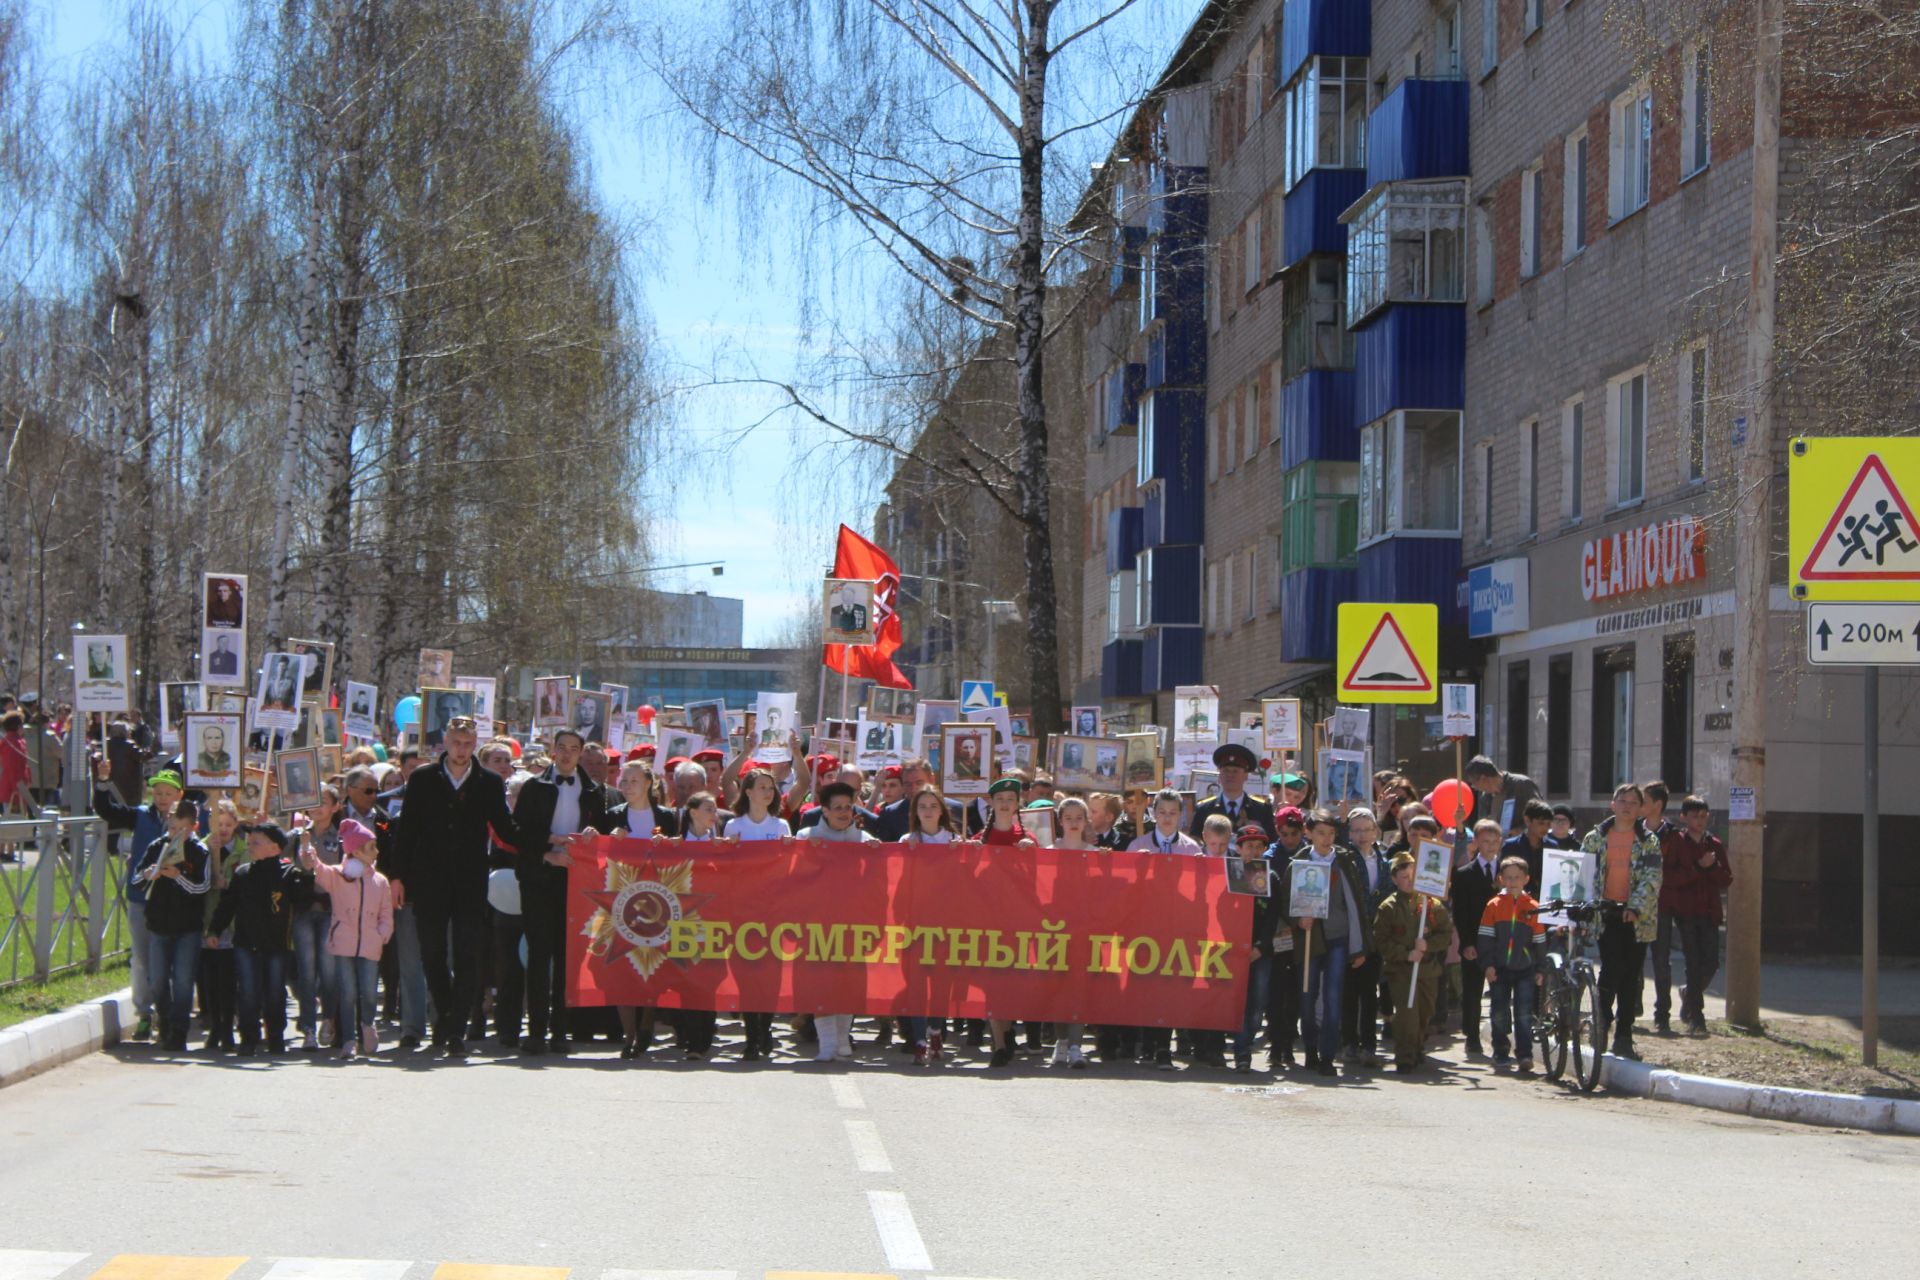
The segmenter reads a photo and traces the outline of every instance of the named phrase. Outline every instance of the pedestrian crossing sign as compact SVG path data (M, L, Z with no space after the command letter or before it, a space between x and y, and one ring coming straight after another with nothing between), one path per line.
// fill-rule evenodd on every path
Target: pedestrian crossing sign
M1337 695L1342 702L1429 703L1437 701L1437 668L1438 606L1431 604L1342 603L1338 612L1337 668L1340 673Z
M1794 598L1820 601L1920 601L1920 526L1910 494L1920 495L1920 437L1800 437L1790 442L1788 475L1789 563Z
M981 680L963 680L959 707L962 713L978 710L985 710L996 703L996 691L993 682Z

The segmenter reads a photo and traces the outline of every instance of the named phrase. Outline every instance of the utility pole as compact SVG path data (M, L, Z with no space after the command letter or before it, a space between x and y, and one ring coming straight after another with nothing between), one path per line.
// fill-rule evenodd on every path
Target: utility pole
M1754 797L1752 816L1730 822L1729 857L1733 874L1728 917L1727 1014L1733 1025L1756 1030L1760 1023L1762 897L1764 871L1765 775L1769 681L1768 638L1774 468L1773 410L1783 0L1755 0L1754 92L1747 351L1751 419L1744 443L1738 446L1735 501L1734 594L1734 680L1732 786Z

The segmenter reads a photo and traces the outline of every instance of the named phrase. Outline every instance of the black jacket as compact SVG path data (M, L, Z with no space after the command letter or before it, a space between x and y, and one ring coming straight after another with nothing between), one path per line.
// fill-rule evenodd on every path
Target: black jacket
M910 812L911 796L903 796L900 800L882 806L877 809L874 823L868 828L875 837L884 842L899 842L910 828Z
M178 877L156 877L147 881L146 924L152 933L202 935L205 931L206 897L212 882L211 858L208 849L198 838L189 838L183 845L184 857ZM169 837L163 835L149 844L135 864L134 874L139 875L158 865L169 843Z
M601 822L594 828L605 835L624 836L628 834L627 819L630 805L623 799L604 810ZM650 806L653 816L655 835L665 838L677 837L680 831L678 817L674 810L656 804Z
M530 882L564 889L568 869L544 862L552 834L552 823L560 791L554 769L550 767L542 775L528 779L521 785L514 817L520 839L516 842L519 853L515 865L516 876L523 885ZM579 831L601 832L606 820L608 791L576 768L573 785L579 786Z
M1494 859L1496 874L1490 875L1482 871L1477 858L1454 870L1450 881L1449 910L1463 947L1478 946L1480 919L1487 904L1499 890L1496 877L1498 856Z
M402 882L408 902L427 900L439 904L475 907L485 904L488 865L489 828L517 849L525 847L512 811L507 806L505 782L496 774L473 762L461 787L454 788L442 759L416 769L406 784L401 812L395 827L391 862L383 869L390 879Z
M234 928L234 946L254 952L287 951L292 945L291 933L294 917L314 897L314 878L284 855L264 860L244 862L234 869L206 931L217 935L231 923Z
M1243 791L1241 798L1238 816L1234 818L1234 841L1237 845L1239 830L1250 823L1262 829L1270 845L1277 837L1273 804ZM1206 819L1216 814L1226 815L1226 805L1223 797L1212 797L1196 805L1193 821L1187 834L1200 841Z

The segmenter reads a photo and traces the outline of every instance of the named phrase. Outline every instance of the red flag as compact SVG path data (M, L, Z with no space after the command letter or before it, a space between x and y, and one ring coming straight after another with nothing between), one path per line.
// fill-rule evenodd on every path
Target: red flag
M900 579L897 563L878 546L843 524L840 528L833 578L874 581L874 606L877 615L876 642L873 646L823 645L823 665L854 678L872 679L886 688L911 689L913 684L891 659L902 643L902 630L895 604Z

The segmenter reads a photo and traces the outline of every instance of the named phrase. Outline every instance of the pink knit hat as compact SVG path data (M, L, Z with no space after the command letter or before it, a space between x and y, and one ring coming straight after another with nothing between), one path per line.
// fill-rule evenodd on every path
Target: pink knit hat
M374 841L375 837L371 830L356 820L346 819L339 824L339 833L342 850L345 855L352 856Z

